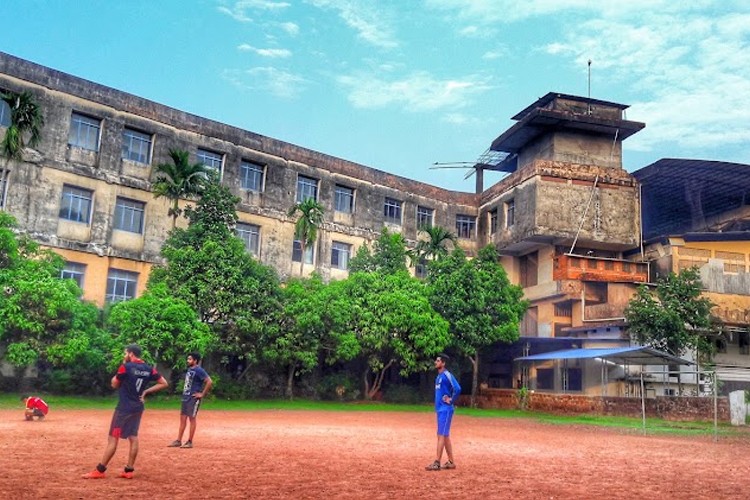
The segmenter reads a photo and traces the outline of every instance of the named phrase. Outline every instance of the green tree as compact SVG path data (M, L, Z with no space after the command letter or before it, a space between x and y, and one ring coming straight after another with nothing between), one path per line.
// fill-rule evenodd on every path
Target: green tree
M364 272L378 272L384 274L394 274L407 271L406 263L408 253L406 249L406 242L401 234L389 232L387 228L383 228L379 237L373 245L374 251L371 252L366 245L362 245L357 252L354 258L350 260L349 273Z
M300 265L300 276L302 276L304 267L304 254L306 249L313 247L317 239L318 233L323 223L324 207L313 198L306 198L305 200L297 203L290 208L287 215L294 218L298 213L300 215L295 224L294 237L301 242L302 250L302 255Z
M30 92L25 91L20 93L12 92L3 93L0 98L7 103L10 109L10 122L3 139L0 143L0 149L6 157L21 160L23 149L28 145L34 148L41 138L41 130L44 124L44 119L39 106ZM28 135L28 143L26 138Z
M187 352L198 352L206 354L216 347L217 337L205 323L201 322L196 312L186 301L172 296L164 283L158 283L150 287L141 297L131 300L117 303L110 309L106 324L116 336L117 345L122 346L132 343L137 343L152 356L154 361L161 363L172 370L172 387L176 387L176 378L177 370L185 367L185 360Z
M420 234L426 235L426 239L419 240L414 250L415 255L418 259L433 260L439 259L449 255L449 246L455 247L457 239L455 235L443 227L437 226L424 226L419 229Z
M432 306L450 323L450 330L454 339L454 347L471 361L473 371L471 401L474 406L477 391L481 349L499 342L510 343L518 339L520 321L528 306L527 301L523 300L523 292L521 287L511 284L504 269L499 262L498 254L492 245L479 250L477 258L469 261L459 246L447 257L431 264L428 281Z
M100 345L101 333L98 327L98 310L94 305L80 301L81 290L73 280L59 278L63 263L63 259L53 252L40 249L39 245L24 236L16 235L13 230L17 222L9 215L0 211L0 346L6 347L6 359L20 370L37 362L49 362L57 366L63 365L66 359L79 359L74 344L85 346Z
M445 348L450 342L448 324L430 305L425 284L411 277L405 270L394 274L370 273L355 273L346 280L330 283L328 290L330 309L340 315L332 324L331 333L335 341L335 358L339 360L362 359L364 367L362 374L365 398L370 399L381 389L385 375L392 366L397 366L403 376L428 367L427 360Z
M327 305L326 286L316 273L309 279L291 279L282 290L283 302L279 328L271 333L264 345L264 357L272 362L287 367L286 395L290 400L293 396L293 385L295 375L308 372L318 365L319 355L324 342L324 337L329 331L325 316Z
M679 275L672 273L658 281L653 289L645 285L640 286L624 311L630 334L639 342L670 353L676 356L681 356L689 349L695 349L701 357L710 359L713 353L713 343L710 338L713 333L710 311L713 306L709 299L701 296L701 284L698 271L694 268L682 271Z
M192 199L199 195L214 172L202 162L191 164L189 160L189 152L182 150L170 148L169 153L172 163L164 163L156 165L156 179L152 185L156 199L163 196L172 201L172 205L167 214L172 217L172 227L176 227L176 221L183 211L179 207L180 198Z
M166 265L151 272L149 288L160 282L165 283L171 294L187 302L199 315L201 321L212 326L220 340L219 351L243 359L255 359L260 340L269 328L275 327L280 306L280 286L275 270L260 263L247 252L243 243L234 233L237 217L235 206L239 199L231 194L227 188L214 182L208 184L195 208L187 206L185 213L189 222L187 229L178 228L172 231L162 250Z

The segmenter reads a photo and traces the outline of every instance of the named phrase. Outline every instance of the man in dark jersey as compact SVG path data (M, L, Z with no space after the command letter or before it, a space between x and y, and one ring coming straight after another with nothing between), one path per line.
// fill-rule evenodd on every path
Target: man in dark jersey
M119 438L128 439L129 443L128 463L119 477L132 480L134 472L134 465L138 451L138 432L142 415L144 410L144 403L146 395L166 388L168 384L155 368L147 364L141 359L141 348L134 343L125 347L123 363L111 381L112 388L119 390L119 400L112 419L108 437L108 442L102 460L94 470L84 475L83 479L104 479L107 465L115 453L117 448ZM151 381L157 382L148 388Z
M429 471L438 471L442 469L455 469L452 446L450 435L450 429L455 405L461 393L461 387L456 379L445 367L450 358L444 354L439 354L436 358L434 363L438 373L435 383L435 407L437 418L437 441L436 460L425 468ZM441 460L444 449L449 460L441 466Z
M200 353L194 352L187 355L187 363L188 369L185 377L182 401L178 438L167 446L171 447L192 448L194 436L197 424L197 414L201 401L205 397L212 386L212 380L205 370L199 365L201 358ZM181 440L185 430L188 418L190 422L189 438L184 444Z

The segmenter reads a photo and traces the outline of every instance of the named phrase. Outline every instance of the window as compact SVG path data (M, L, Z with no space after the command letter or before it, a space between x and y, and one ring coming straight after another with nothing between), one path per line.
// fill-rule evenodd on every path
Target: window
M222 154L198 148L197 153L197 157L199 162L221 174L222 170L223 160L223 156Z
M296 201L300 203L308 199L318 200L317 199L318 180L300 175L298 175Z
M354 190L345 186L339 185L335 185L335 210L344 213L352 213L354 209Z
M560 317L565 317L572 318L572 304L569 300L565 302L555 303L554 308L555 306L555 316Z
M10 106L4 100L0 100L0 126L5 127L9 127L11 123L11 117ZM0 90L0 93L2 93L2 90Z
M142 234L143 227L145 203L118 197L116 203L115 212L114 229L135 233Z
M302 262L302 244L300 240L294 240L293 245L292 261L297 262ZM313 247L311 246L306 248L305 249L305 264L313 264Z
M512 227L515 223L515 204L514 200L510 200L505 203L505 220L506 222L505 227L508 228Z
M432 208L421 206L417 206L417 228L420 229L426 227L432 227L433 223L433 219L434 211Z
M241 188L258 192L262 192L264 187L264 180L265 166L256 163L242 160L240 167Z
M495 234L497 231L498 212L497 208L496 208L489 212L490 223L489 226L490 234Z
M536 371L536 386L537 390L554 390L554 368L537 368Z
M532 252L532 253L519 257L519 263L520 285L524 288L538 285L538 252Z
M99 147L99 141L101 125L101 120L73 112L71 116L71 121L69 133L69 145L93 151L98 151Z
M259 255L260 241L260 226L251 224L242 223L238 223L236 227L236 232L239 238L243 241L248 252L257 257Z
M456 235L460 238L470 239L474 237L475 231L476 221L475 217L466 215L456 215Z
M389 198L385 198L384 209L384 217L385 221L390 222L396 224L401 224L401 201L395 199Z
M59 213L60 218L76 222L89 223L92 204L93 191L66 185L64 185L62 194L61 205Z
M331 266L335 268L344 270L348 269L348 266L351 253L351 245L334 241L332 245L331 262Z
M122 158L128 160L144 164L149 164L151 160L152 142L152 135L132 129L126 127L123 132Z
M84 277L85 273L86 266L87 265L73 262L66 262L61 272L60 277L62 279L72 279L78 284L79 288L83 288Z
M138 277L137 273L114 269L110 269L108 275L107 281L106 302L116 302L135 298Z
M9 170L0 170L0 208L5 208L5 202L7 190L8 182Z

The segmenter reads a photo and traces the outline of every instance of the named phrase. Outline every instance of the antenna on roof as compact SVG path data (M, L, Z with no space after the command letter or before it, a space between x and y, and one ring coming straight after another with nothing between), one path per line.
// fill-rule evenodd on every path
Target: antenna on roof
M589 98L588 107L588 114L591 115L591 105L590 101L591 97L591 68L592 60L588 58L588 100Z

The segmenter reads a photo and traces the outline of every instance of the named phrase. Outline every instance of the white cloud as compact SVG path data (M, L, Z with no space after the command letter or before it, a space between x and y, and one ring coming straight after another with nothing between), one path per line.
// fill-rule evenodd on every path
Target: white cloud
M299 25L293 22L284 22L279 25L281 29L289 35L294 36L298 35L300 30Z
M385 80L373 74L363 74L341 76L337 78L338 83L348 90L348 99L355 107L373 109L394 106L417 112L450 109L458 116L455 110L462 108L469 104L473 96L487 91L490 87L486 79L471 75L462 79L447 79L441 80L423 71L414 73L403 79Z
M338 12L339 17L344 21L346 25L355 30L360 38L371 45L386 49L397 48L398 43L388 20L388 13L381 5L365 0L307 0L310 4L322 9L330 9Z
M273 67L256 67L246 70L225 70L222 77L239 87L248 90L266 92L278 97L287 99L291 99L297 97L302 92L309 82L301 76Z
M279 11L290 7L291 3L277 1L263 0L239 0L232 2L220 1L220 6L216 8L221 12L228 15L236 20L240 22L251 22L254 20L248 15L248 11Z
M257 48L252 46L248 44L242 44L237 47L239 51L252 52L262 57L275 58L286 58L291 56L293 54L288 49L266 48Z
M625 15L619 11L617 19L600 18L588 21L564 33L562 41L549 44L545 48L548 53L571 58L584 68L586 59L591 58L593 79L606 80L606 85L617 85L636 98L629 112L629 118L645 122L648 127L628 141L628 147L644 151L660 147L677 148L682 156L706 156L705 149L738 146L750 140L750 115L741 103L750 95L750 66L747 55L750 45L750 13L719 13L692 8L681 12L674 11L666 15Z

